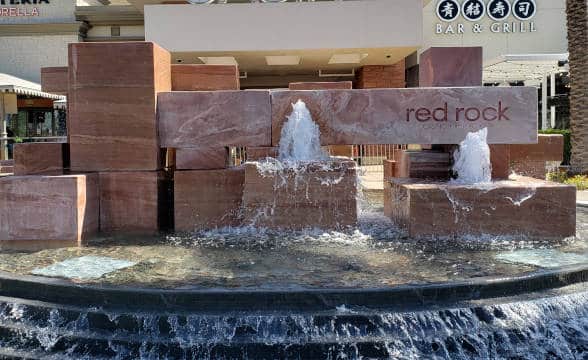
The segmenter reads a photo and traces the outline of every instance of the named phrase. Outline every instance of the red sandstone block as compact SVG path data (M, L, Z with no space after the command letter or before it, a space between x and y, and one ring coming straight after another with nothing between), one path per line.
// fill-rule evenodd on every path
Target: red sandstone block
M396 177L396 171L397 161L393 160L384 160L383 162L384 176L384 181L389 180L395 177Z
M511 180L495 182L492 189L442 183L421 182L415 179L394 179L386 184L385 212L399 225L407 230L410 237L419 237L484 236L508 236L542 238L562 238L576 235L576 192L574 187L528 178L518 177Z
M353 81L341 81L337 82L305 82L289 83L289 90L317 90L340 89L352 89L353 85Z
M200 148L204 150L214 147L237 146L252 147L271 146L271 112L269 91L242 91L188 92L173 92L161 93L158 97L159 135L162 147L189 148Z
M537 138L537 89L528 87L495 88L489 87L461 88L334 90L310 91L276 90L271 92L272 132L272 145L278 146L283 125L292 111L292 104L300 100L305 102L321 133L321 143L325 145L378 144L456 144L462 141L469 132L488 127L488 142L492 144L519 143L534 143ZM452 127L439 131L439 123L447 126L457 122L463 124L465 120L468 126ZM482 116L485 109L493 109L485 114L495 114L495 120L484 120ZM502 121L497 120L500 112Z
M279 154L279 150L278 147L247 147L246 151L247 155L247 161L258 161L269 157L273 158L277 158Z
M446 152L428 151L401 151L394 172L395 177L404 178L437 179L448 179L450 174L451 167L450 162L450 154Z
M240 210L243 192L245 170L240 167L220 170L175 171L174 176L174 211L175 231L185 232L229 226L240 226Z
M519 162L530 161L556 161L563 162L564 140L564 136L556 134L551 135L545 134L538 134L538 144L523 144L511 145L510 150L510 155L511 161Z
M548 171L546 161L540 160L511 160L510 166L513 172L518 175L525 176L533 178L545 180Z
M204 91L227 90L239 90L240 86L238 66L234 65L217 65L189 64L183 65L173 64L171 68L172 91Z
M219 146L204 150L200 148L186 148L176 149L176 159L175 161L176 169L181 170L206 170L223 169L227 167L229 159L228 148Z
M0 160L0 174L4 174L13 173L14 169L14 160Z
M492 179L508 179L510 172L510 145L506 144L498 144L494 145L489 145L490 151L490 155L492 170Z
M68 75L68 67L42 67L41 70L41 88L43 92L55 94L67 95L68 91L69 76Z
M470 86L482 86L483 52L482 47L431 47L420 55L419 78L420 87Z
M406 67L405 60L402 60L393 65L367 65L360 68L357 80L357 88L361 89L378 88L406 88Z
M14 174L18 176L38 174L53 175L63 174L64 166L65 144L59 143L20 143L14 145L14 159L15 161Z
M286 170L278 172L270 172L260 171L258 164L252 163L245 164L245 185L243 195L244 224L259 227L290 229L321 228L335 229L355 225L357 221L357 205L356 201L357 189L356 164L352 161L334 161L330 163L320 163L308 165L301 171ZM326 169L324 165L328 165L331 169Z
M101 171L158 170L163 166L157 137L156 96L158 92L171 90L171 58L169 52L152 43L146 42L133 42L129 43L77 43L69 45L69 107L68 124L72 171Z
M100 231L108 233L140 233L151 234L159 231L161 218L165 211L164 206L165 202L163 189L164 177L163 172L152 171L150 172L103 172L99 173L100 189Z
M341 156L351 158L353 157L353 146L351 145L330 145L328 148L329 154L332 156Z
M13 176L0 178L0 247L4 249L40 249L65 246L76 246L98 231L99 202L98 197L98 177L94 174L86 175L42 176Z

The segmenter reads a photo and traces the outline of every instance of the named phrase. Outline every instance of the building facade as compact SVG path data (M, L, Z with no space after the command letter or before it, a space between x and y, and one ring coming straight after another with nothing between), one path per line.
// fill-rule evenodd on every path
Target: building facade
M542 89L542 127L555 126L558 112L548 96L554 98L565 86L565 66L567 55L565 0L312 0L197 0L183 1L147 0L0 0L0 73L35 83L40 83L40 67L67 66L67 47L69 43L84 41L153 41L170 51L175 64L235 64L239 67L241 88L280 88L296 82L353 81L356 88L418 86L419 55L429 47L450 46L482 46L484 55L484 82L489 85L535 85ZM19 104L46 104L21 94ZM27 136L34 133L28 132L18 136ZM49 108L37 109L47 112Z
M565 11L565 0L438 0L422 1L408 0L388 1L384 0L264 1L238 0L186 1L144 0L5 0L0 6L0 72L38 83L40 67L67 65L67 43L81 41L155 41L172 52L175 63L235 63L239 65L245 87L271 87L286 86L291 81L348 80L356 78L361 67L394 65L403 60L407 69L419 63L417 54L432 46L484 46L484 65L490 68L486 75L489 82L499 80L491 74L492 66L505 61L505 56L518 55L566 54L567 50Z

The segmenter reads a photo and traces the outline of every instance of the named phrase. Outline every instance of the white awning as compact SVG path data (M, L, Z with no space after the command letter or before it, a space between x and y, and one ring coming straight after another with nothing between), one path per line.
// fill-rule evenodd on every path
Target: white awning
M530 83L540 83L545 76L551 74L567 70L567 67L563 68L559 64L568 60L569 54L565 53L563 54L529 54L503 55L496 59L489 61L484 64L483 79L484 83L508 83L520 81L524 81Z
M10 93L14 93L20 95L25 95L38 97L57 100L62 100L66 98L66 97L62 95L52 94L41 91L41 85L36 83L25 80L8 74L0 73L0 92Z

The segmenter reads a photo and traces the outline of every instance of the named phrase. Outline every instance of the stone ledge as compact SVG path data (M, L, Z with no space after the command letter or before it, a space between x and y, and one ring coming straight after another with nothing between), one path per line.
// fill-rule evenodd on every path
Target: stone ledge
M308 228L340 229L357 224L357 183L356 166L354 162L349 160L335 160L326 162L309 163L299 170L289 168L276 170L272 168L273 163L262 162L245 164L245 184L243 194L244 225L272 228L298 230Z
M455 185L444 182L429 182L418 179L395 179L385 183L385 214L408 232L409 236L417 238L422 237L434 238L474 236L503 236L507 237L562 238L575 236L576 228L576 194L575 187L524 177L512 177L508 180L497 181L487 186Z
M80 245L82 241L87 239L98 231L99 202L98 197L98 178L96 174L86 175L42 176L8 176L0 179L0 237L0 248L31 250L29 249Z

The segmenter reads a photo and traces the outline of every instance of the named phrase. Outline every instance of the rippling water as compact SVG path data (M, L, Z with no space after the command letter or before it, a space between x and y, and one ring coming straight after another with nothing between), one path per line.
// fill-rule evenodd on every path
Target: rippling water
M136 265L107 274L97 279L84 280L91 283L137 285L150 287L233 288L318 288L332 287L355 288L383 287L409 283L426 283L489 276L506 276L549 268L540 264L543 256L548 263L559 253L571 253L582 259L588 256L588 210L578 207L578 238L564 239L558 243L535 241L531 239L514 241L502 238L448 239L444 241L413 240L397 229L375 208L361 214L360 227L343 232L308 231L304 232L280 232L248 228L224 229L181 236L171 235L154 238L106 238L88 247L47 250L31 253L0 253L0 270L25 274L64 260L85 256L107 257L132 262ZM516 254L523 262L508 261L503 255L521 249L534 249L533 261L524 262L525 254ZM545 257L541 252L545 248Z

